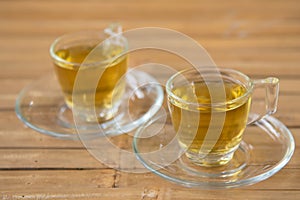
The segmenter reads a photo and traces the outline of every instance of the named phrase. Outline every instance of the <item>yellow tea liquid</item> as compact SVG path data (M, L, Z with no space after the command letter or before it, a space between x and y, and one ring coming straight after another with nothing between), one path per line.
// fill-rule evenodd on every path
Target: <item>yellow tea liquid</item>
M220 108L215 108L210 106L211 99L207 85L203 82L197 82L192 85L185 85L174 88L172 92L181 99L188 102L199 103L197 109L191 109L188 104L182 101L178 101L169 96L169 106L171 113L172 122L176 131L178 131L178 137L179 143L183 148L187 150L186 155L215 154L225 154L236 149L241 141L243 132L246 126L251 99L247 97L240 101L233 103L230 101L242 96L247 92L245 87L237 83L226 81L224 85L226 96L227 105ZM210 141L205 138L211 121L212 111L214 108L214 117L218 117L218 115L224 115L225 111L225 121L223 125L211 125L210 129L217 131L221 130L221 133L217 141ZM200 149L209 150L209 152L199 152ZM208 106L202 106L199 104L208 104Z
M80 98L83 103L82 108L95 106L96 111L108 110L108 111L118 104L123 94L125 87L125 81L124 77L120 82L122 76L126 73L127 67L127 60L125 55L105 65L99 62L110 59L119 54L124 50L120 47L112 47L111 49L103 51L104 50L97 48L97 53L93 53L94 61L88 61L93 64L86 66L82 66L79 72L84 74L86 82L81 84L78 90L73 95L73 88L75 79L80 66L71 63L82 63L90 52L94 49L95 46L81 45L71 46L67 48L57 50L55 53L62 59L71 62L67 64L63 62L55 61L55 70L60 84L64 94L67 105L71 108L73 104L72 97ZM100 114L98 120L106 120L112 117L113 114L106 113L108 114ZM100 78L96 90L96 92L92 89L96 87L89 84L89 79L97 80ZM99 70L103 71L101 78L96 76L99 75ZM90 105L94 97L95 105ZM89 57L89 60L93 59Z

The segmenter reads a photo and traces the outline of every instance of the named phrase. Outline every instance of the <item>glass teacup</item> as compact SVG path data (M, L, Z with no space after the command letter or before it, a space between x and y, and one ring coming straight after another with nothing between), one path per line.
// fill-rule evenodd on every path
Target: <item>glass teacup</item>
M50 48L50 54L53 60L56 74L64 95L65 103L70 109L74 106L73 98L76 98L80 105L76 105L76 110L82 114L82 118L86 121L95 122L102 122L113 118L119 107L126 83L123 77L127 70L127 56L122 54L128 49L127 40L119 32L115 32L121 27L111 25L107 30L115 34L115 37L109 38L113 35L104 33L97 31L85 31L68 34L60 37L54 41ZM81 85L74 91L73 89L79 69L84 76L85 80L81 81ZM89 81L99 74L101 70L101 78L100 78L95 92L91 87ZM92 54L98 56L96 57L85 59L93 51L99 51ZM95 110L96 116L91 110L91 108Z
M167 81L166 88L168 96L168 104L173 126L177 133L177 137L179 144L184 151L186 155L194 164L208 167L221 166L227 164L232 158L234 153L238 148L242 140L243 133L247 125L252 123L267 115L273 114L276 110L277 106L279 86L279 80L276 78L270 78L258 80L252 80L247 76L237 70L209 67L197 69L190 69L178 72ZM254 88L264 88L264 96L261 96L264 100L265 109L259 113L255 114L255 118L249 118L250 107L256 103L251 101L254 93Z

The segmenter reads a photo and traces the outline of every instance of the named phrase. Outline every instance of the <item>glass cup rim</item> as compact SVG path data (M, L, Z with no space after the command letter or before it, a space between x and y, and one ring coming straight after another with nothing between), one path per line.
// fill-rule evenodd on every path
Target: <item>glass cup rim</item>
M246 98L248 99L252 92L254 87L254 83L253 80L248 77L248 76L241 72L233 69L228 68L210 67L204 66L206 67L201 67L202 70L206 70L207 72L212 71L216 71L216 68L221 74L221 72L225 72L238 75L239 76L243 78L248 84L248 87L247 85L243 85L246 89L246 93L241 96L237 98L227 101L223 102L209 103L199 103L191 102L184 100L172 92L172 88L171 86L174 80L180 75L193 71L199 71L195 68L192 68L181 70L177 72L168 79L166 83L166 91L168 95L169 96L177 101L182 103L186 105L190 105L198 107L221 107L232 104L236 103L245 99Z
M73 36L82 36L86 39L94 39L86 36L90 35L97 36L102 39L103 38L100 43L96 45L95 48L97 48L99 44L106 40L107 39L111 36L107 36L102 32L98 30L85 30L83 31L73 32L64 34L56 38L52 43L49 50L51 58L58 62L68 65L77 66L77 67L84 66L85 66L106 65L111 63L115 60L123 55L128 49L128 42L126 38L122 35L117 36L122 39L122 43L124 46L124 48L121 53L111 58L105 60L92 62L92 63L85 64L78 62L71 62L64 59L63 59L56 54L54 49L62 40L70 38Z

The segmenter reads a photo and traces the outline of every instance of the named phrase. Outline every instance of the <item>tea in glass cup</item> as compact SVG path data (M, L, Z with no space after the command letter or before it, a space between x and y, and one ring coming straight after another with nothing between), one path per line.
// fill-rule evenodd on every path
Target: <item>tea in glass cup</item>
M261 113L257 114L258 118L256 120L266 115L275 112L277 104L279 83L277 78L271 78L260 80L252 80L248 77L240 72L234 70L218 68L218 70L212 67L207 67L200 70L192 69L181 71L171 77L166 84L166 88L168 96L168 104L171 117L174 128L177 132L177 137L179 144L185 151L185 155L195 164L208 167L219 166L227 164L232 158L242 140L243 133L246 127L250 122L248 118L252 103L252 95L255 87L265 87L266 110Z
M121 34L111 39L109 35L96 31L83 31L81 32L68 34L58 38L50 47L50 53L54 63L55 72L64 95L66 105L71 109L73 106L72 98L80 99L81 105L76 105L78 110L82 111L82 115L86 121L96 122L102 122L113 118L121 102L121 99L125 89L125 79L123 77L127 70L127 55L122 55L127 49L127 41ZM84 76L86 81L74 92L73 89L79 69ZM99 74L99 70L103 73L99 79L96 91L94 91L88 82ZM95 108L96 116L83 113L91 113L85 111ZM93 57L86 60L87 56L92 52Z

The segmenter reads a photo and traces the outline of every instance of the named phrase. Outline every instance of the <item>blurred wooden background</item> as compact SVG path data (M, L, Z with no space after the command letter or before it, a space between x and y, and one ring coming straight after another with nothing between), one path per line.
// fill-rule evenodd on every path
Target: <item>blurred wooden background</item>
M300 138L300 27L300 0L236 0L228 1L188 0L184 1L162 0L143 1L131 0L111 0L107 1L95 0L53 0L49 1L31 0L0 0L0 149L0 198L6 199L173 199L300 199L300 153L297 142ZM185 188L169 183L150 173L142 174L133 174L121 172L108 168L94 159L79 142L63 141L40 134L26 127L17 119L14 109L15 99L22 88L39 77L52 71L52 65L48 50L54 39L62 34L87 29L102 29L112 22L120 22L125 30L150 26L174 29L188 35L204 46L218 65L238 69L252 77L277 76L282 80L278 113L274 115L290 128L296 140L296 151L290 163L281 171L269 179L257 184L239 189L215 191L206 191Z

